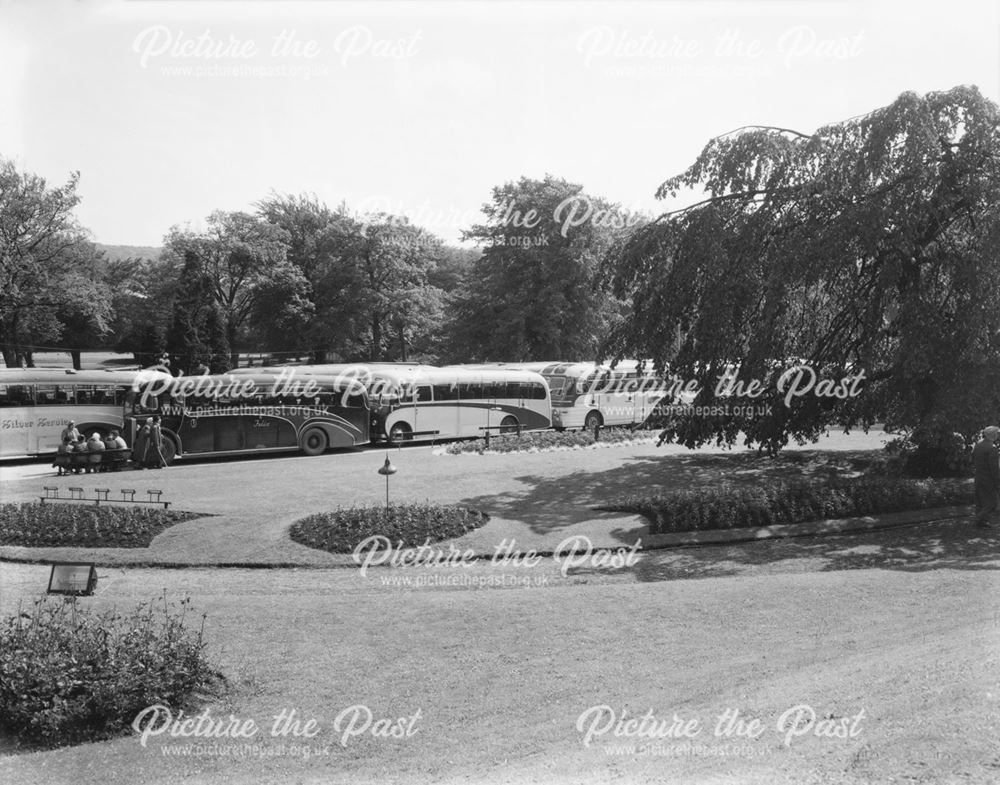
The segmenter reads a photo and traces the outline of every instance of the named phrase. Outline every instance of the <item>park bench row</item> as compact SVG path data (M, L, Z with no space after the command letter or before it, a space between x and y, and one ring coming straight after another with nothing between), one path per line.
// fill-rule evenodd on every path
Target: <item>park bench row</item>
M125 448L121 449L106 449L102 451L63 453L56 453L53 457L53 465L62 472L75 473L88 473L119 470L127 464L131 456L131 449Z

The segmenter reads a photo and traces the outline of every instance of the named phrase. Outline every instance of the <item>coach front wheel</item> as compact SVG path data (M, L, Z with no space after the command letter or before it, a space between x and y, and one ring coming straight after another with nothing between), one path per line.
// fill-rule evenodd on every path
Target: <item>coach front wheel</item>
M397 444L401 442L409 441L411 437L411 428L406 423L400 422L392 426L388 435L388 440L390 444Z

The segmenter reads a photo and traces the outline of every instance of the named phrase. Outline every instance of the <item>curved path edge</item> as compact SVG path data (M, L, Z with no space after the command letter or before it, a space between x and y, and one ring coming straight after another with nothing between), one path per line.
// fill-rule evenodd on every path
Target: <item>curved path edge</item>
M773 539L796 537L835 536L960 519L973 526L970 506L951 506L894 513L753 528L712 530L653 535L644 533L637 537L641 551L767 541ZM147 548L137 549L63 547L35 548L12 546L0 546L0 562L47 564L64 561L88 562L101 567L200 568L322 569L337 568L355 568L359 566L350 554L331 554L302 547L309 556L318 557L299 560L260 559L204 562L159 558ZM596 544L594 551L613 551L628 549L627 545L604 546ZM494 555L492 551L477 550L474 558L488 560ZM545 557L555 555L555 550L536 549L535 554ZM455 539L435 543L430 547L446 549Z

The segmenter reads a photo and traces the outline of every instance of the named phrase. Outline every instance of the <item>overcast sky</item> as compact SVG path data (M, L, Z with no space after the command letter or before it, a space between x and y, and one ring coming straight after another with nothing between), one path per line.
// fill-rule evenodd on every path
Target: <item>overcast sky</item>
M126 2L0 2L0 155L59 184L74 170L81 172L79 219L102 244L159 245L171 225L199 225L212 210L247 210L270 192L313 193L332 206L344 201L354 210L403 213L451 243L474 220L496 184L551 173L630 208L662 212L652 194L664 179L685 169L710 137L746 124L778 125L805 131L886 105L903 91L927 92L973 83L992 100L1000 99L1000 15L995 2L537 2L283 2L130 0Z

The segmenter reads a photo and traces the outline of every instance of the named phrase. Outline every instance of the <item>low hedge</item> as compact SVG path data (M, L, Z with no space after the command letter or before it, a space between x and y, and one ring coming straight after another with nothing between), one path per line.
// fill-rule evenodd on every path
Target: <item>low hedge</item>
M198 630L189 629L184 622L189 600L182 600L179 607L163 598L140 605L128 615L113 610L98 613L76 602L45 598L36 602L31 612L23 611L0 622L0 728L29 744L48 746L113 737L127 731L139 711L160 703L174 709L183 707L198 690L209 683L213 676L204 652L203 615Z
M595 440L593 431L534 431L521 434L508 434L491 436L488 449L484 439L453 443L447 447L446 452L452 454L475 453L479 454L494 453L498 454L547 450L551 449L588 447L597 443L610 444L621 444L655 439L658 432L620 428L600 429L599 439Z
M633 495L603 506L604 510L642 514L651 522L651 533L659 533L755 527L913 510L972 503L972 484L961 480L927 481L893 478L859 478L825 483L790 483L762 481L750 486L697 487L654 495Z
M483 525L489 519L486 514L475 510L456 506L410 504L385 507L356 507L311 515L293 523L289 534L293 540L306 546L334 553L351 553L357 545L369 537L379 535L387 537L396 546L399 542L403 548L415 548L428 541L432 542L459 536Z
M159 509L65 504L8 503L0 505L0 545L36 547L68 546L134 548L148 547L154 537L174 524L202 516L197 513Z

